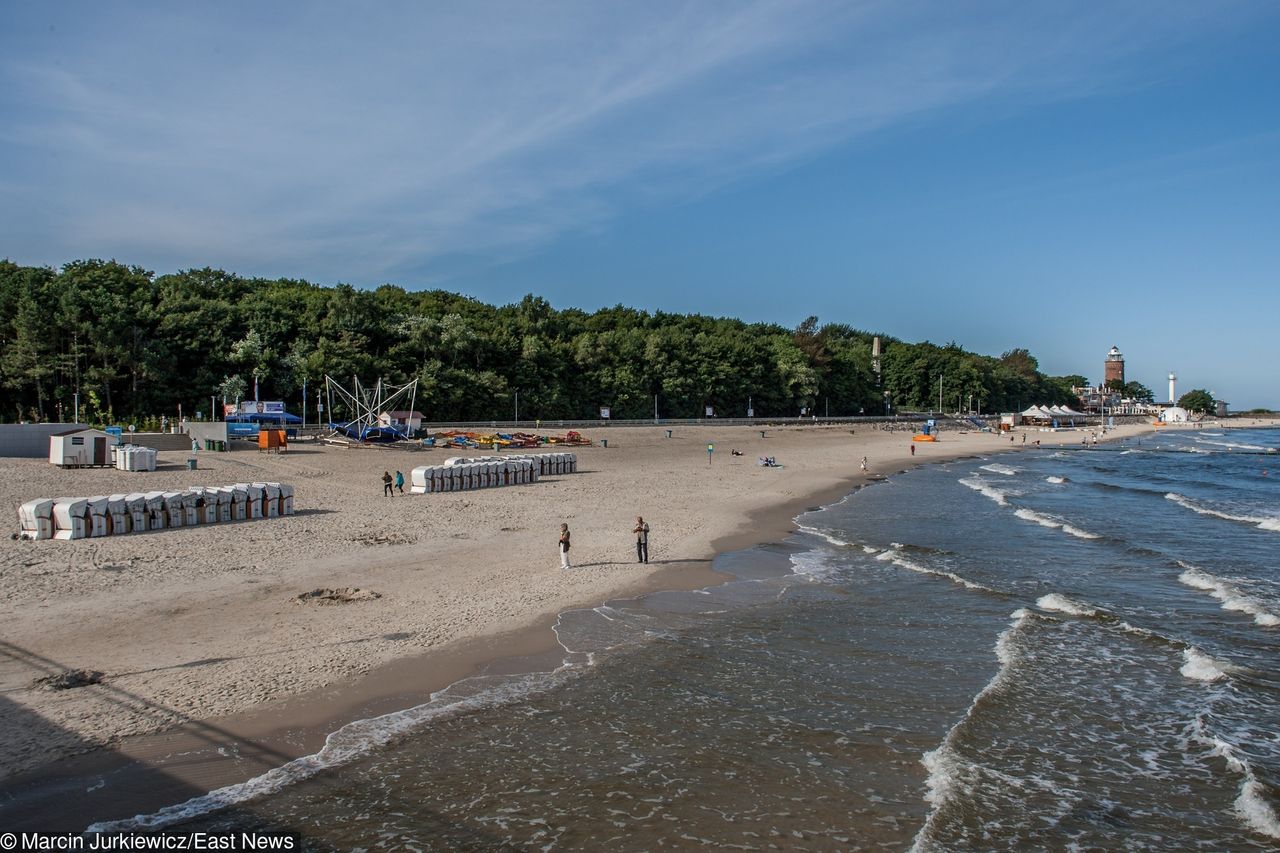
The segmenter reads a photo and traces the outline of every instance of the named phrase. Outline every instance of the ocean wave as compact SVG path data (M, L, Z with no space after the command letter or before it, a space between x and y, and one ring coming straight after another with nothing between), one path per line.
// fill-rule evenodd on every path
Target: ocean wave
M300 757L243 782L227 786L151 813L114 821L97 822L86 828L85 833L114 833L158 829L278 792L326 770L347 764L402 735L443 717L518 701L561 682L575 665L567 663L553 671L513 676L490 676L467 679L432 695L428 702L406 709L348 723L327 736L324 746L316 753ZM472 694L465 690L478 687Z
M1003 491L994 487L987 481L980 477L968 477L958 480L961 484L982 494L1001 506L1008 506L1008 496L1015 496L1022 493L1012 490Z
M1054 476L1052 475L1045 478L1047 483L1056 484L1061 484L1069 482L1069 478L1062 476Z
M1044 610L1062 612L1073 615L1093 617L1098 615L1098 611L1057 593L1053 593L1041 597L1036 603L1038 607Z
M1205 444L1224 447L1230 449L1239 449L1255 451L1269 451L1271 448L1264 446L1226 441L1217 441L1207 440L1203 437L1197 437L1196 441L1200 443Z
M1026 508L1020 508L1015 511L1015 516L1049 528L1060 529L1069 534L1078 538L1089 540L1095 540L1103 538L1100 534L1093 533L1074 526L1067 522L1052 516L1042 514Z
M1003 595L1000 591L976 582L971 581L953 572L945 570L934 569L904 557L897 548L882 552L875 558L880 561L891 562L900 567L917 573L936 576L948 579L966 588Z
M998 463L991 463L991 464L980 466L982 470L985 470L1007 476L1014 476L1018 473L1020 469L1015 468Z
M1187 586L1209 592L1211 596L1220 601L1222 609L1245 613L1252 616L1256 624L1268 627L1280 626L1280 617L1268 611L1263 603L1224 580L1188 564L1178 561L1184 570L1179 576L1179 581Z
M832 535L827 531L817 528L801 524L796 525L800 531L820 538L832 545L843 548L848 547L856 547L856 543L846 541Z
M974 698L962 717L947 733L938 747L923 754L921 761L927 772L925 799L932 807L911 848L911 853L921 853L932 849L933 826L945 804L968 788L963 777L972 774L973 768L958 755L955 744L959 732L988 695L999 688L1010 676L1011 671L1017 660L1016 633L1032 616L1031 612L1022 607L1011 614L1011 624L998 636L995 646L995 654L1000 666L994 676Z
M1241 523L1253 524L1261 529L1280 533L1280 517L1269 517L1245 515L1237 515L1206 507L1199 504L1183 495L1173 492L1165 493L1165 498L1199 514Z
M1280 839L1280 818L1268 801L1265 787L1257 778L1250 763L1242 757L1234 746L1208 731L1206 718L1202 715L1196 718L1195 729L1197 738L1210 747L1212 753L1224 759L1230 769L1243 777L1238 795L1233 805L1235 812L1250 829L1269 838Z
M810 580L817 580L834 575L840 570L840 566L831 560L835 555L831 552L824 552L817 550L810 550L793 554L790 559L793 573L804 577Z
M1183 650L1184 662L1179 672L1186 678L1206 682L1215 682L1227 677L1230 666L1205 654L1193 646L1189 646Z

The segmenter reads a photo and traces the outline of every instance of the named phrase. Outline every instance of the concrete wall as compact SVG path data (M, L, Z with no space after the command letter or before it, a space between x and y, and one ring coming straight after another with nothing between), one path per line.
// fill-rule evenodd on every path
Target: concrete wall
M42 458L47 460L49 453L49 436L75 429L87 429L89 425L72 423L41 423L39 424L0 424L0 457Z
M189 437L198 441L201 449L204 450L206 439L227 442L227 422L188 422L186 427Z

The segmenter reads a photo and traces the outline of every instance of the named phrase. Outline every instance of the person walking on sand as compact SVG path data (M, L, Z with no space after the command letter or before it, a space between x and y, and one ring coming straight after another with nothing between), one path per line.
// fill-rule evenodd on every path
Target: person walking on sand
M910 445L910 454L913 458L914 457L915 453L915 445L914 443Z
M567 523L562 523L560 527L559 543L558 541L561 566L562 569L570 569L571 565L568 554L570 547L570 531Z
M384 484L384 496L394 496L393 490L393 480L391 474L387 471L384 470L384 474L382 476L382 480Z
M636 535L636 542L637 562L648 564L648 536L650 528L641 516L637 516L635 526L633 531Z
M868 469L868 459L865 455L861 460L861 471L866 472Z
M404 477L401 471L397 470L394 481L396 489L399 493L403 494Z

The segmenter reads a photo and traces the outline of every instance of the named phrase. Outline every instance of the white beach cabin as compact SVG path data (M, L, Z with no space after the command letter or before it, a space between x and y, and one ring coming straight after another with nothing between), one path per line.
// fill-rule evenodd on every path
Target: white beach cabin
M49 462L64 468L74 468L96 466L109 466L111 462L109 444L114 444L115 438L103 431L91 428L78 428L50 436L49 441Z

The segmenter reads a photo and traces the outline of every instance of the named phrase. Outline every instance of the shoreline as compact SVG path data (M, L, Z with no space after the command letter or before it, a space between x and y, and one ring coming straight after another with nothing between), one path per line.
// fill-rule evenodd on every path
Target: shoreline
M116 819L153 810L257 775L296 757L315 752L329 734L344 723L419 704L433 692L471 675L530 671L560 662L562 652L550 628L564 611L601 604L597 597L539 615L513 630L464 638L424 653L399 657L356 676L231 715L192 721L173 730L127 737L118 744L43 765L0 782L0 789L6 796L43 791L53 796L90 778L100 779L112 793L65 814L71 831L79 831L96 819ZM733 529L709 541L710 557L677 561L613 589L603 601L638 597L664 589L702 589L728 578L712 569L714 558L783 539L797 529L795 519L810 509L830 505L861 487L923 464L1032 449L972 434L979 441L955 442L955 447L934 447L914 456L901 453L890 462L890 474L864 474L848 459L844 476L807 479L808 489L797 489L774 502L747 510ZM1045 447L1074 445L1078 433L1044 433ZM1134 425L1102 439L1108 442L1153 432L1149 425ZM158 774L167 781L162 796L154 793ZM39 798L21 800L40 812Z

